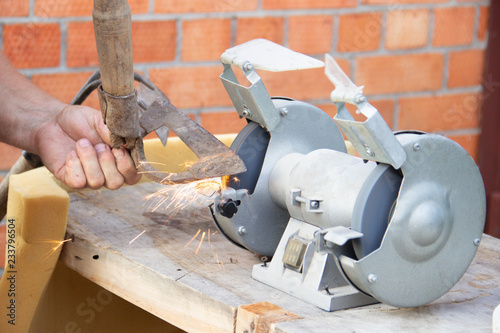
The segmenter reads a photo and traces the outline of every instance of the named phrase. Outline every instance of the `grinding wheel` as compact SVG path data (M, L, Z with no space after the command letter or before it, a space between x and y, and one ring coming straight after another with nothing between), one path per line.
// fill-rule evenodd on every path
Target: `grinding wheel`
M356 256L360 259L376 250L380 247L383 238L389 224L403 178L400 172L393 169L390 165L384 164L378 164L376 168L370 173L362 187L355 203L351 228L356 231L363 233L362 237L353 241L353 245Z
M241 158L247 168L247 171L236 176L230 176L228 186L235 189L246 189L250 195L253 193L261 172L262 167L270 139L270 134L258 124L254 122L249 122L238 135L233 142L230 148Z

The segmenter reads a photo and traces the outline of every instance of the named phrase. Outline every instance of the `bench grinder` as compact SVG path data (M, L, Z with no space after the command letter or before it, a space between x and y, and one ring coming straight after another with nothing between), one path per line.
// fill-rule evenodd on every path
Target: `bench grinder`
M210 208L218 228L234 243L258 254L265 263L253 267L253 278L329 311L342 309L380 302L399 307L414 307L426 304L440 297L456 284L471 263L481 239L485 218L485 192L480 172L470 155L455 142L442 136L415 131L405 131L393 133L375 108L369 104L360 87L355 86L330 56L326 55L326 74L335 86L330 98L338 109L334 121L325 113L313 105L287 98L271 98L256 70L283 71L322 67L324 63L265 40L255 40L227 50L221 57L224 68L221 79L239 115L247 119L249 124L238 134L231 148L243 159L248 171L235 177L231 176L221 194ZM345 103L354 105L367 120L355 121ZM238 82L232 67L240 68L251 85L245 86ZM341 130L353 145L360 157L348 155Z

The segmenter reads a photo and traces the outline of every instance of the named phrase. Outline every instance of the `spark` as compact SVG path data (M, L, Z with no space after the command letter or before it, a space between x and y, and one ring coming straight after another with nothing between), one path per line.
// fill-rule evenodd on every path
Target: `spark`
M136 268L131 269L128 271L126 272L128 273L132 272L141 267L143 267L143 265L139 265L135 267Z
M42 243L55 243L56 245L49 250L45 258L43 261L47 260L48 258L57 252L60 247L65 243L73 240L72 238L61 241L49 240L43 240L39 242Z
M146 232L146 230L143 230L143 231L129 242L129 244L131 244Z
M215 258L218 265L219 269L221 269L221 267L219 259L217 253L213 253L215 254L214 258Z
M206 232L203 232L202 235L200 242L195 252L195 254L198 254L198 252L201 246L206 234Z
M201 231L201 229L198 230L198 231L189 242L188 241L184 247L187 247L191 242L195 240L200 233Z
M179 165L182 168L186 170L195 164L195 162L193 161L188 161L188 160L184 162Z
M166 166L166 164L165 163L157 162L143 161L138 162L141 164L139 165L143 165L147 164L149 165L153 164L157 165Z

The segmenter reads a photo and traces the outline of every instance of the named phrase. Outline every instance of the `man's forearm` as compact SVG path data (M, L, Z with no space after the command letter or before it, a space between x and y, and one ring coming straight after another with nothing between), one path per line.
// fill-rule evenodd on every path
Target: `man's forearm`
M0 141L13 145L34 153L38 153L35 141L35 137L39 127L54 116L58 112L67 105L43 91L18 72L10 63L3 53L0 52Z

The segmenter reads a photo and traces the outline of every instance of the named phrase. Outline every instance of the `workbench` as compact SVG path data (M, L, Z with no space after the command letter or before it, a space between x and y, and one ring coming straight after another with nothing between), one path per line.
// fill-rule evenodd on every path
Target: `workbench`
M474 261L458 284L442 297L431 304L417 308L400 308L379 304L329 313L256 281L251 278L252 266L261 263L255 255L233 244L217 231L203 200L178 210L165 209L173 198L160 194L151 199L145 197L165 187L154 183L144 183L115 191L103 190L71 193L66 238L73 240L65 243L60 260L73 270L125 300L186 331L193 332L251 332L263 327L273 332L372 332L376 331L391 332L491 332L492 313L500 301L500 240L484 235Z

